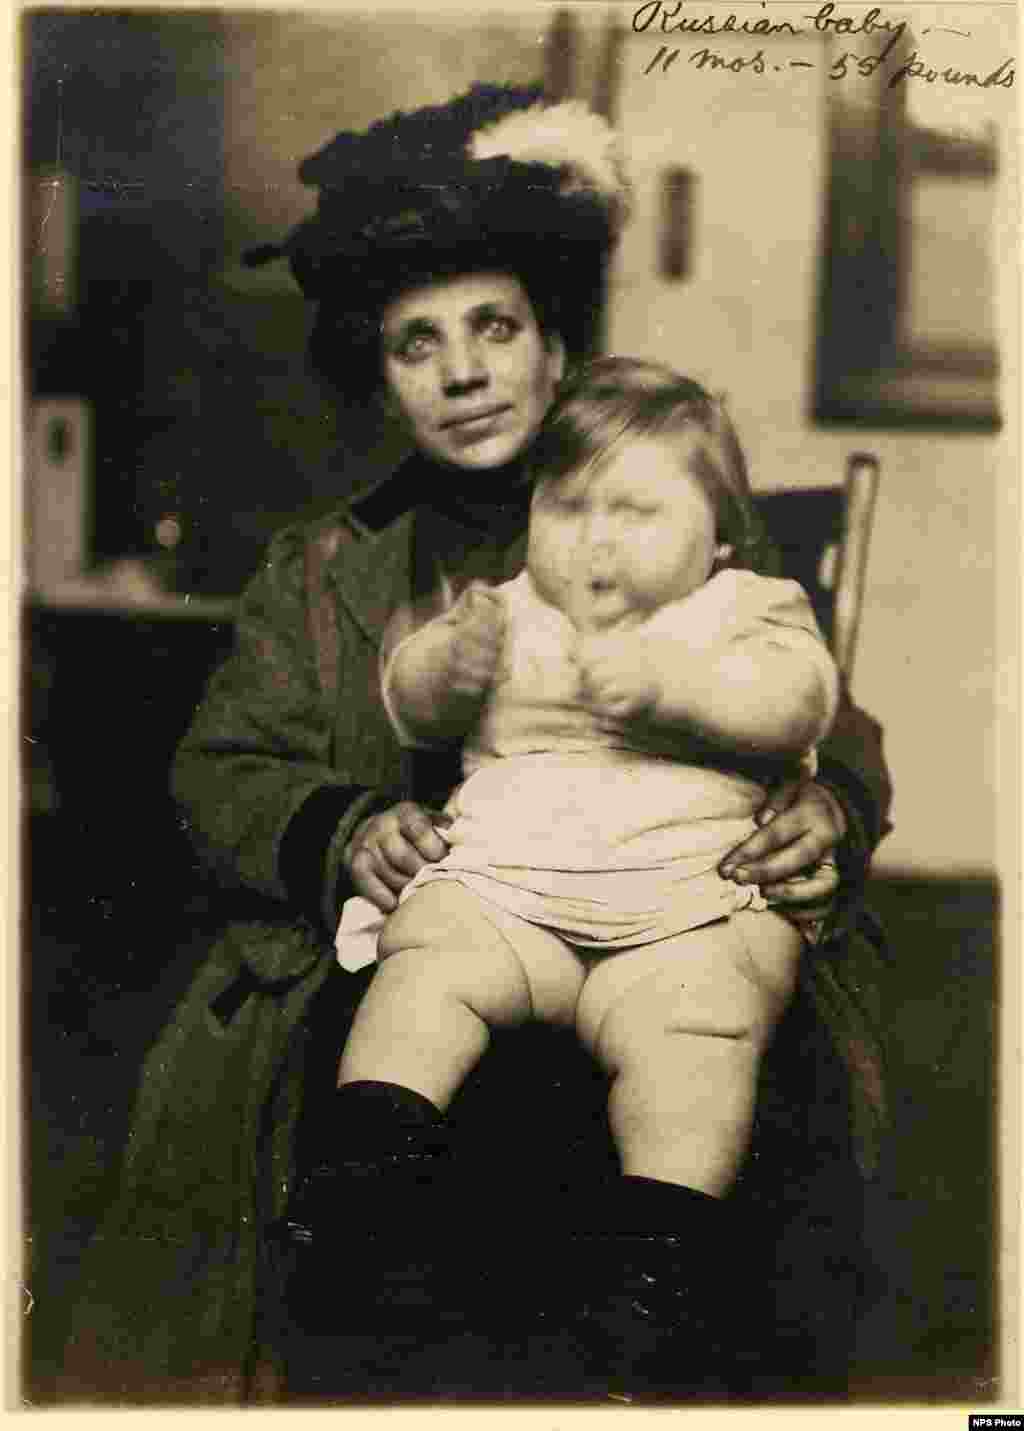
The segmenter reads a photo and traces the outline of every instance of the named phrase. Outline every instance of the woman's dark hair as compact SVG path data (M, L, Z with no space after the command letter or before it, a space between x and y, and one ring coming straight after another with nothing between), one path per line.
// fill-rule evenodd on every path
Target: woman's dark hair
M553 482L587 467L597 471L622 442L647 438L674 444L680 451L683 468L700 482L715 509L718 539L731 543L735 550L733 565L749 566L763 540L763 529L753 502L746 461L734 427L723 404L700 385L663 364L623 357L606 357L588 363L564 380L530 451L529 464L535 481Z
M380 321L390 301L410 289L474 273L497 272L520 279L544 334L561 336L570 359L579 361L593 349L603 306L607 263L630 203L612 129L578 100L551 104L539 87L479 85L444 104L390 116L362 132L342 132L300 166L300 178L319 191L317 210L279 246L264 247L246 256L251 264L286 255L303 293L318 305L308 349L313 368L348 398L365 398L381 385Z

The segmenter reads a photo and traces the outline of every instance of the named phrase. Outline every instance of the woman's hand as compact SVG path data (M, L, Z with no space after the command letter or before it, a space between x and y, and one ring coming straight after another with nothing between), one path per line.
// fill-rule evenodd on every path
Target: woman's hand
M761 828L729 853L719 867L721 875L745 883L757 883L766 897L785 906L788 918L817 920L827 913L840 884L832 854L848 828L841 804L829 790L812 781L799 779L782 782L771 794L755 817Z
M439 861L447 852L448 846L434 828L451 824L449 815L407 801L403 801L362 821L356 828L343 853L343 861L356 891L384 913L390 913L398 906L397 896L417 872L427 864Z

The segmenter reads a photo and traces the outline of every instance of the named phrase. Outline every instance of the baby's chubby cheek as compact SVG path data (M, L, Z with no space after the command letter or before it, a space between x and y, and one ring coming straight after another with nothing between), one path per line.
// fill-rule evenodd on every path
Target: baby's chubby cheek
M562 611L567 611L570 597L572 564L564 540L559 541L555 533L548 530L550 524L535 514L531 517L526 563L526 567L534 588L542 599Z

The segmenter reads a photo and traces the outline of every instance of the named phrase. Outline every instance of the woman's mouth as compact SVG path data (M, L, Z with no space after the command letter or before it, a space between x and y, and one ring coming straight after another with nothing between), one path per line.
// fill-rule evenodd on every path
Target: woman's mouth
M501 404L454 416L441 423L441 429L458 439L474 440L489 435L499 425L500 421L511 409L510 404Z

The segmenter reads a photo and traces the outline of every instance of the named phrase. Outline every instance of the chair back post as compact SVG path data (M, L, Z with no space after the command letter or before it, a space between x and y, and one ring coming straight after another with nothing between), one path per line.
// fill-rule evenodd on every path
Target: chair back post
M834 589L834 611L832 641L832 653L842 676L849 682L851 678L860 622L871 533L880 472L879 460L874 454L858 452L848 457L844 490L843 529L839 547Z

